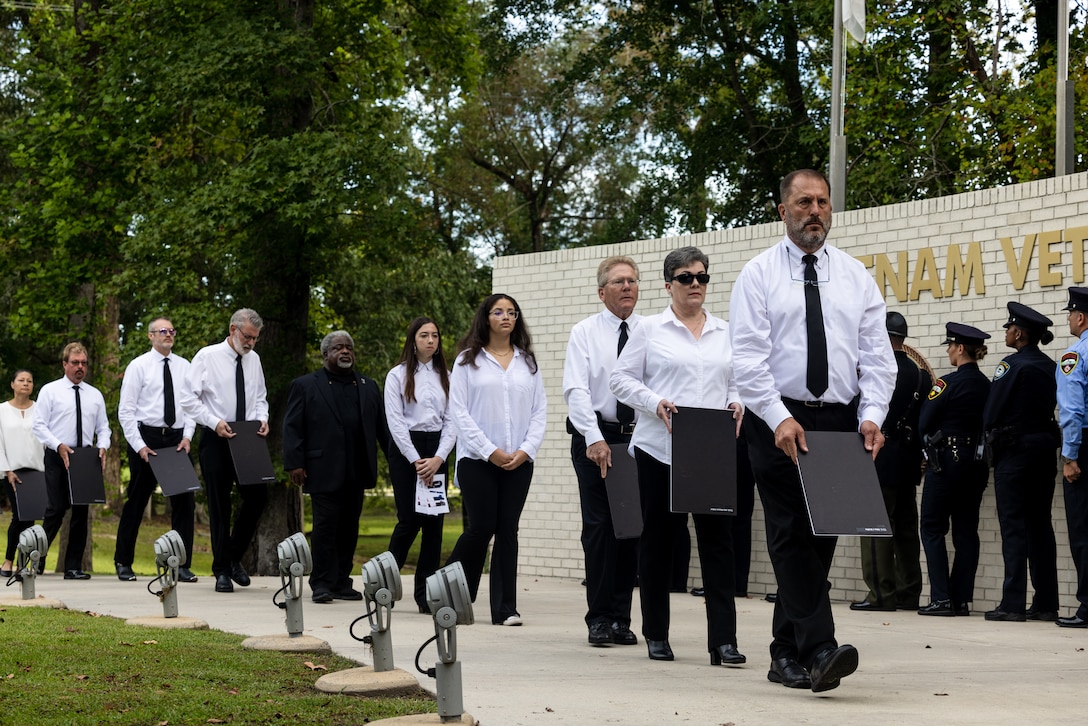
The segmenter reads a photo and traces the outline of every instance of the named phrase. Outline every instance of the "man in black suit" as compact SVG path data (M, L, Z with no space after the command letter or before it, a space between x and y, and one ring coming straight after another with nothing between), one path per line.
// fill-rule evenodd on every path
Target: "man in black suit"
M293 482L311 496L313 519L311 542L314 566L309 580L314 603L330 603L333 599L360 600L362 595L352 587L351 573L365 488L374 488L377 478L377 444L386 452L389 437L384 412L383 400L378 384L354 371L354 346L350 334L341 330L327 334L320 344L324 365L322 369L294 380L290 387L284 422L284 466Z

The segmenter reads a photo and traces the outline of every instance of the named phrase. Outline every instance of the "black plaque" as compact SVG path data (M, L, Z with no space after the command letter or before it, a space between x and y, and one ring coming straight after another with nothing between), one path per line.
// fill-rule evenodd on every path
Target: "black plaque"
M227 440L234 464L238 485L246 485L267 484L276 480L275 473L269 451L266 438L256 434L262 425L260 421L242 421L238 422L227 422L230 428L237 435Z
M805 435L809 452L798 454L798 467L813 533L819 536L848 536L891 537L892 531L871 452L865 450L863 437L859 433L806 431Z
M20 520L29 521L44 519L48 501L44 472L31 469L19 469L14 472L21 482L12 485L15 497L13 504L15 518Z
M154 450L155 456L148 456L148 461L159 485L164 495L171 496L200 490L201 486L188 453L175 447L168 447Z
M710 514L735 515L737 506L737 473L736 424L732 410L709 409L680 406L672 416L672 453L670 503L670 511Z
M606 490L616 539L630 539L639 537L642 533L643 525L639 487L635 460L628 454L628 444L610 444L612 465L608 470L605 481Z
M80 447L73 450L69 455L69 466L68 470L70 494L70 501L72 505L97 504L106 503L104 485L103 470L98 447Z

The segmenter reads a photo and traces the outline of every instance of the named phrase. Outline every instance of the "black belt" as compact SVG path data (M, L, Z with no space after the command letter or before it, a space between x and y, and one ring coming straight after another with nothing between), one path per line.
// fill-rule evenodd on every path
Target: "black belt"
M138 429L142 432L153 432L163 437L167 436L168 434L183 431L183 429L179 428L152 426L142 423L138 423Z
M840 409L846 408L851 404L845 404L833 402L819 401L805 401L783 397L781 401L788 406L793 405L815 408Z
M622 424L617 422L612 422L604 420L599 420L598 423L603 433L609 433L626 436L632 435L635 428L635 423Z

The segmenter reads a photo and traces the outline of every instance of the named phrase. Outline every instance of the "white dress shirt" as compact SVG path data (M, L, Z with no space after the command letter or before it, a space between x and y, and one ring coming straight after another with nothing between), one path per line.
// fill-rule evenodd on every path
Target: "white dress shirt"
M703 310L706 317L699 340L677 317L669 306L662 313L644 318L624 348L610 377L610 389L619 400L640 411L641 415L632 437L630 451L637 447L664 464L671 465L672 442L664 422L657 415L657 406L663 400L669 400L681 411L685 406L724 410L731 404L740 402L733 374L733 360L728 323Z
M414 379L414 402L407 401L404 394L406 373L406 364L401 363L389 371L385 380L384 397L387 424L391 437L403 456L410 462L418 461L421 457L411 440L410 432L442 432L435 455L445 461L456 442L456 435L450 418L448 397L442 387L439 371L435 369L433 359L425 363L417 363Z
M571 331L564 364L563 391L570 420L576 430L585 437L587 446L605 440L599 428L596 413L600 413L605 421L617 422L616 409L617 400L609 388L609 378L617 360L617 351L622 320L607 308L577 323ZM642 320L642 315L632 314L626 319L629 339Z
M33 469L39 471L44 471L44 446L34 435L32 427L36 406L32 401L28 409L20 410L8 401L0 405L0 475L19 469Z
M192 440L195 429L195 422L185 414L181 404L181 391L186 385L186 376L190 364L185 358L172 354L165 356L153 349L132 360L126 368L122 381L118 409L118 419L126 440L137 453L146 446L139 432L139 424L157 428L167 427L164 416L165 410L164 369L169 364L174 390L175 422L169 427L183 429L183 437ZM162 362L168 360L168 364Z
M476 359L476 368L471 364L463 365L467 350L458 355L451 374L450 389L450 412L456 428L459 457L486 461L497 448L511 454L521 449L534 461L543 440L546 427L546 399L542 377L539 371L531 372L523 352L515 346L513 357L506 370L485 350L481 350Z
M806 385L807 360L806 307L804 290L802 252L787 236L745 264L733 287L730 309L736 378L742 402L773 430L791 415L781 399L814 400ZM819 400L847 405L860 393L858 420L883 424L897 375L897 364L886 332L886 304L872 276L859 261L842 251L825 243L815 256L827 345L828 388Z
M62 443L74 449L77 443L76 420L76 400L72 382L66 376L45 384L39 391L32 427L35 437L49 449L56 450ZM88 446L93 444L102 449L109 449L111 434L109 427L104 398L98 390L84 381L79 384L82 419L83 445Z
M214 429L219 421L233 421L235 417L236 400L235 377L237 352L229 345L229 338L220 343L207 346L198 351L191 362L183 386L176 390L185 413L198 424ZM269 414L265 381L260 359L254 350L241 358L245 383L246 420L267 423Z

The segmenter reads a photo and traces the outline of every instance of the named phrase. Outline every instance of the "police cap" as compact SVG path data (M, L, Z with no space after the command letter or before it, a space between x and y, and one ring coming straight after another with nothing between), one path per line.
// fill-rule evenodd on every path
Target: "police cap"
M894 311L888 311L886 315L886 330L891 335L905 338L908 334L908 325L906 319L901 313Z
M1007 303L1009 319L1003 327L1007 328L1014 325L1041 333L1054 324L1052 320L1025 305L1015 301L1011 301Z
M1071 287L1068 289L1069 299L1068 305L1062 310L1073 310L1088 313L1088 287Z
M943 342L944 344L983 345L985 339L990 339L990 335L972 326L953 322L949 322L945 324L946 332L946 338Z

